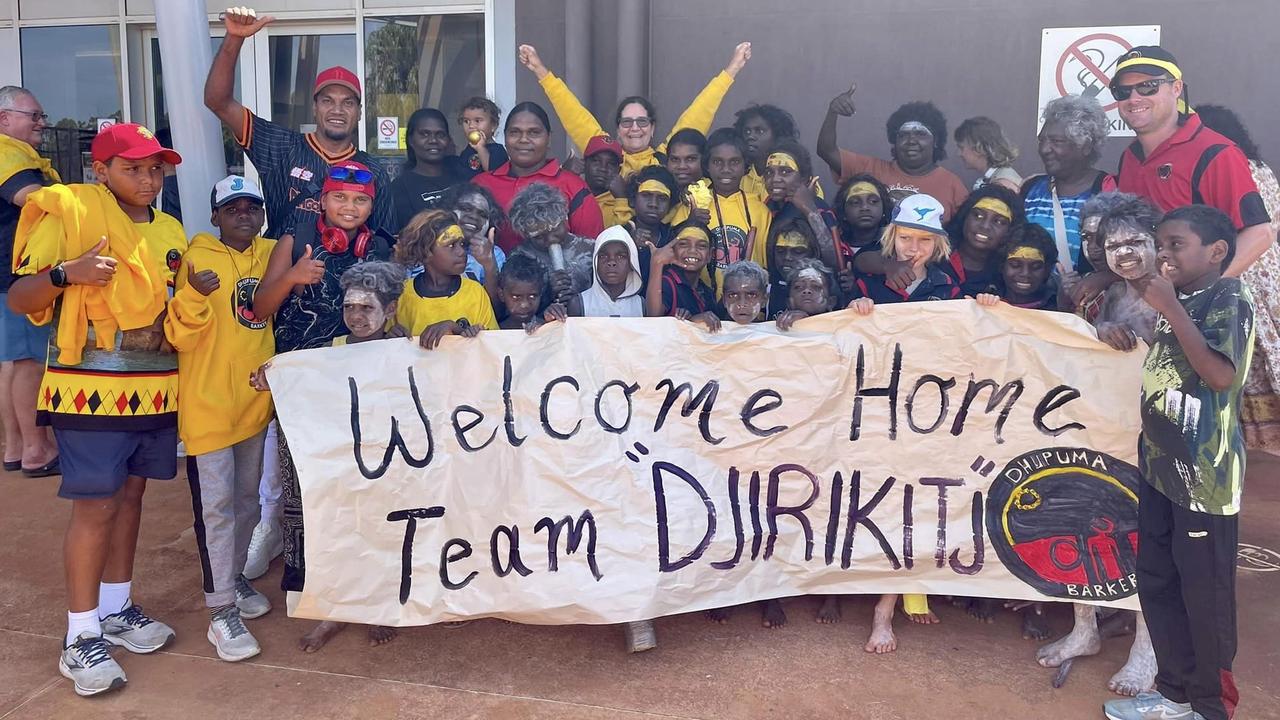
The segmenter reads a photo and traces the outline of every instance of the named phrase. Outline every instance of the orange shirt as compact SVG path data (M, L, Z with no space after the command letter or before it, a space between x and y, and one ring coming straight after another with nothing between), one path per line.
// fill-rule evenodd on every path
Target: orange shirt
M902 170L896 163L840 149L841 170L838 182L843 183L847 178L860 173L870 174L888 187L895 203L911 194L924 193L936 198L945 208L944 219L949 221L955 212L968 196L970 190L956 175L939 166L925 175L911 175Z

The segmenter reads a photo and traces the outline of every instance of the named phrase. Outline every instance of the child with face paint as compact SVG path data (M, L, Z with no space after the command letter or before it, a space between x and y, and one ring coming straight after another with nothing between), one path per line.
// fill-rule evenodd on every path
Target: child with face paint
M510 255L510 259L522 254L533 258L545 268L555 301L566 303L570 297L590 287L592 280L593 240L570 232L568 204L563 195L549 185L536 181L524 189L513 200L509 214L511 227L525 239ZM551 245L558 245L564 259L565 269L555 269L551 252Z
M864 274L855 280L853 291L860 309L870 307L869 303L887 303L953 299L960 296L960 289L944 268L951 253L949 238L942 228L943 206L935 199L923 193L905 198L896 209L892 220L883 233L881 255L906 266L914 279L901 289L891 285L890 278L882 274ZM858 260L869 254L859 253Z
M715 311L716 299L714 290L702 280L703 273L711 259L711 235L707 228L693 221L689 221L675 228L673 242L661 248L650 245L650 272L646 294L646 315L650 317L671 316L704 324L709 330L718 331L721 322Z
M829 266L843 267L843 258L836 256L839 252L835 235L838 221L831 209L815 192L817 178L812 175L812 165L808 152L794 140L786 139L775 143L772 151L765 160L764 181L768 196L767 204L771 212L773 225L784 225L795 219L801 219L807 223L816 241L820 256Z
M496 141L501 111L498 105L485 96L475 96L468 99L459 110L457 120L465 135L468 146L459 155L460 164L473 174L492 170L506 164L508 158L505 147Z
M959 287L963 296L974 297L979 294L999 295L1002 287L1000 268L1001 262L1000 251L1007 239L1012 225L1023 222L1022 205L1017 195L1003 186L991 184L974 191L947 226L953 249L945 269Z
M1058 294L1051 280L1052 269L1057 266L1058 256L1056 243L1046 230L1037 224L1024 222L1011 229L1008 239L1000 251L1000 268L1003 291L999 294L981 293L976 296L978 304L990 306L1002 300L1016 307L1045 310L1056 310Z
M1061 276L1058 304L1059 309L1073 312L1094 325L1107 294L1105 289L1114 283L1106 282L1101 292L1089 296L1088 279L1097 271L1105 271L1108 277L1114 277L1106 264L1105 249L1098 234L1099 227L1104 216L1113 210L1128 205L1134 196L1112 191L1095 194L1086 201L1080 209L1079 214L1082 272L1061 262L1057 268Z
M411 339L418 335L420 347L434 350L446 334L473 338L483 329L497 329L497 322L489 296L479 284L463 275L466 265L466 237L453 212L434 210L418 214L403 231L396 247L396 259L405 266L421 265L424 272L406 281L396 312L396 322L405 329Z
M499 299L507 314L499 324L499 329L522 329L531 330L539 323L537 315L548 289L546 269L535 259L526 255L514 255L503 269L499 283Z
M1134 281L1157 274L1155 234L1160 218L1160 212L1144 198L1125 194L1122 202L1112 208L1099 223L1096 240L1103 250L1107 268L1128 282L1111 284L1104 293L1094 324L1100 340L1116 349L1128 351L1136 347L1138 338L1150 344L1154 336L1158 314L1143 298Z
M455 214L467 240L467 260L464 274L483 285L493 301L497 301L499 273L506 261L506 253L495 244L496 231L505 221L505 217L497 201L487 189L477 185L468 183L451 187L439 201L443 209L450 210Z
M767 244L768 273L771 285L767 310L769 315L773 316L787 308L790 301L790 288L788 278L801 261L812 259L820 260L817 244L807 223L800 219L794 217L782 224L774 224L771 228Z
M841 242L840 249L845 256L844 268L837 275L841 291L846 294L852 292L856 271L854 258L864 249L878 249L880 237L889 221L894 205L886 186L869 174L861 173L846 180L837 193L835 212L839 220L838 229Z
M779 330L788 331L800 319L830 312L838 303L838 292L830 269L814 257L797 260L787 274L787 283L789 290L787 309L776 316L776 323ZM824 602L824 610L819 612L822 617L828 608Z
M634 242L624 227L614 226L605 230L596 240L594 261L595 281L591 287L570 299L568 305L554 304L546 310L547 321L562 320L569 316L582 317L645 317L645 300L641 293L643 284L639 270L640 258ZM653 168L646 168L642 173Z
M759 321L766 306L769 294L769 280L768 273L756 263L749 261L738 261L724 271L722 303L726 318L738 324L747 325Z
M627 199L635 214L628 226L635 245L639 247L640 269L643 283L647 284L648 278L649 251L647 246L664 247L673 239L673 226L664 220L670 216L672 205L677 192L675 179L668 170L659 166L649 166L635 173L627 183Z
M731 263L747 258L767 268L765 245L759 240L768 236L772 216L762 197L743 188L743 180L747 166L747 151L743 140L731 127L715 130L708 139L703 169L710 182L711 192L708 197L696 201L700 208L706 204L709 216L709 226L713 242L712 285L720 287L720 274Z
M764 176L767 158L774 151L776 144L785 140L798 142L798 131L794 118L789 112L772 104L754 104L735 112L734 130L744 142L748 166L742 184L742 190L763 200L768 200L769 193ZM820 186L815 189L818 196L823 197Z

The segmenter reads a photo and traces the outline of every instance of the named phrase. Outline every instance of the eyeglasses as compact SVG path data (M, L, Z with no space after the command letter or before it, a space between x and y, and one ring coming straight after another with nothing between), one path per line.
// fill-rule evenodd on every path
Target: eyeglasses
M352 182L356 184L367 184L373 180L373 176L370 171L356 168L337 166L339 167L332 167L329 172L329 179L339 182Z
M640 117L636 118L623 118L618 122L618 126L622 128L630 128L634 126L643 129L648 128L651 124L652 121L646 117Z
M0 112L15 112L29 116L33 122L38 123L45 122L49 119L49 115L43 112L21 110L16 108L0 108Z
M1170 78L1162 78L1144 81L1131 85L1115 85L1110 88L1113 98L1118 101L1128 100L1135 89L1139 95L1145 97L1149 97L1154 95L1158 92L1161 85L1166 84L1171 84L1177 81Z

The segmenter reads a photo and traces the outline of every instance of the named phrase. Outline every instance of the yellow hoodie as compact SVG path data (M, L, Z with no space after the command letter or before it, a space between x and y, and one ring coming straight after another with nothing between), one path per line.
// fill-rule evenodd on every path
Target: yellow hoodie
M585 152L587 144L594 137L608 134L592 114L578 99L563 80L549 72L539 83L550 101L568 136L580 152ZM709 132L716 113L735 79L722 70L709 82L672 126L668 138L680 129L687 128L697 129L705 135ZM665 140L657 149L647 148L635 153L624 152L621 174L626 177L645 167L660 164L656 153L665 152L666 144Z
M258 320L251 311L251 300L259 284L276 241L257 236L245 252L237 252L209 234L199 233L193 238L177 275L175 293L165 321L165 335L178 352L179 374L178 430L190 454L200 455L228 447L253 436L267 426L272 414L271 394L254 390L248 382L250 374L275 354L274 338L270 319ZM219 287L206 297L189 285L188 275L193 264L196 271L213 270L219 276Z

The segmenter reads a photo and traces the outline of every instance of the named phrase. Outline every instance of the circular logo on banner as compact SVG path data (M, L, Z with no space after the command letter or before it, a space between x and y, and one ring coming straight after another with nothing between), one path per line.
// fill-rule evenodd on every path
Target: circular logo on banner
M253 312L253 300L260 279L252 277L238 279L231 297L233 312L238 322L249 329L258 330L265 328L267 324L267 319L258 319Z
M987 495L986 518L988 535L1001 560L1011 573L1044 595L1066 599L1117 600L1136 594L1136 568L1138 533L1137 495L1140 478L1137 468L1111 456L1087 449L1058 447L1028 452L1010 461L993 482Z

